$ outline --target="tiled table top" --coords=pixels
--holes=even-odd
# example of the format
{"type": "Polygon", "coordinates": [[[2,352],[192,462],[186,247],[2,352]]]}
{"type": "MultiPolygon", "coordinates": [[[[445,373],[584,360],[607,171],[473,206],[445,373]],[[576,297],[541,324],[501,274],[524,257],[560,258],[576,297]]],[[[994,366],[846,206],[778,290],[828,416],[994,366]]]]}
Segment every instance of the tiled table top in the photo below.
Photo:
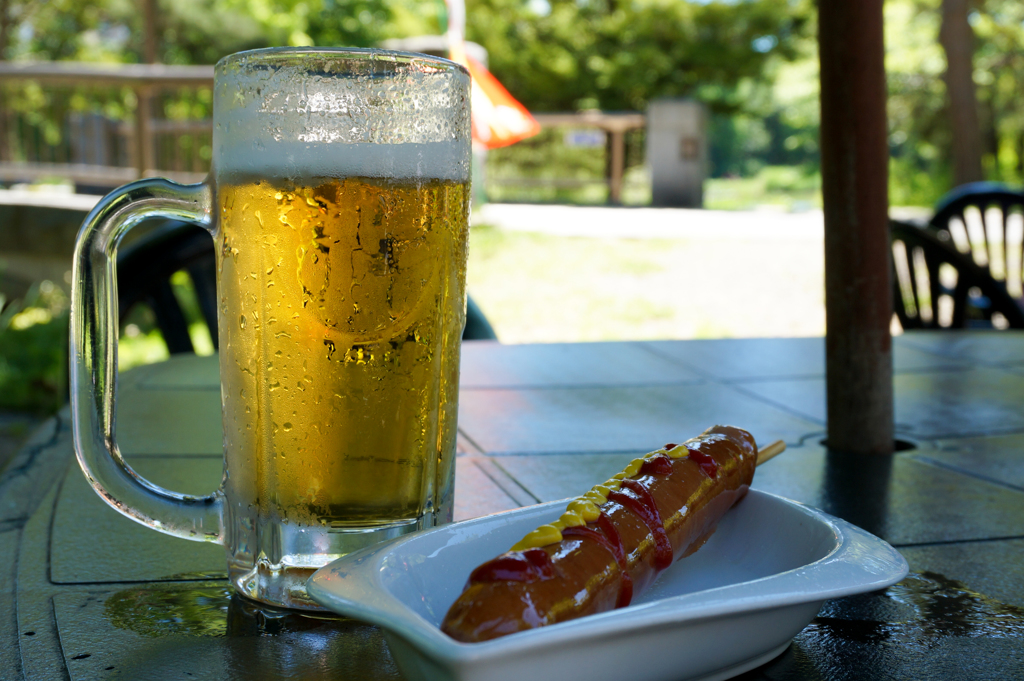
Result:
{"type": "MultiPolygon", "coordinates": [[[[918,448],[881,460],[830,453],[820,445],[825,432],[823,339],[769,339],[508,346],[483,341],[464,346],[455,514],[462,519],[575,494],[612,474],[637,453],[695,434],[714,422],[731,422],[752,431],[761,443],[784,438],[790,450],[758,471],[754,486],[814,505],[858,524],[896,545],[911,563],[912,577],[883,592],[829,602],[783,655],[742,679],[1024,679],[1024,333],[911,333],[895,340],[896,414],[899,434],[918,448]]],[[[361,623],[269,614],[230,594],[224,579],[223,549],[162,536],[113,513],[91,491],[74,462],[66,412],[45,425],[0,477],[0,679],[97,679],[400,678],[379,629],[361,623]]],[[[206,494],[218,484],[221,475],[219,389],[216,363],[209,358],[182,357],[122,375],[119,397],[119,442],[130,463],[147,479],[177,491],[206,494]]]]}

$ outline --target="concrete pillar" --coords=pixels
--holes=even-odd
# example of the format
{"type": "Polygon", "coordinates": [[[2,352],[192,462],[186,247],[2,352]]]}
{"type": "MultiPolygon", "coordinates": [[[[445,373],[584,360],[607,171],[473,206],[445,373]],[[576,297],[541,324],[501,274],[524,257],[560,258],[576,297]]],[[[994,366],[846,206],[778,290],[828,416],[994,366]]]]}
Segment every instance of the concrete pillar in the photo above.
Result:
{"type": "Polygon", "coordinates": [[[708,157],[707,140],[707,111],[701,103],[689,100],[671,99],[659,99],[650,101],[647,116],[647,135],[646,142],[647,160],[651,171],[652,191],[652,206],[703,207],[703,183],[707,176],[708,157]]]}

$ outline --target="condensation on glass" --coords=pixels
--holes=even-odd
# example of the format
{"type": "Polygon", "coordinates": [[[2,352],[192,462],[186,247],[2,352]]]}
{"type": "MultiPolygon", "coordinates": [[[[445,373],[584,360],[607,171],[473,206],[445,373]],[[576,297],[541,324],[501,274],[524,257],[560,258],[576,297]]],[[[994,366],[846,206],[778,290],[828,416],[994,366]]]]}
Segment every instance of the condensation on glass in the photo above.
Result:
{"type": "Polygon", "coordinates": [[[465,278],[470,166],[469,77],[463,68],[442,59],[379,50],[255,50],[231,56],[217,64],[214,92],[213,170],[204,184],[184,186],[156,178],[129,184],[104,198],[84,223],[76,248],[72,310],[72,401],[76,453],[89,482],[112,507],[141,523],[179,537],[225,545],[230,579],[239,593],[273,605],[315,609],[303,586],[310,573],[348,551],[452,519],[460,338],[465,317],[465,278]],[[113,264],[119,239],[134,225],[155,215],[203,224],[213,236],[218,262],[218,312],[225,469],[222,487],[207,497],[191,497],[164,490],[139,477],[122,459],[115,438],[117,307],[113,264]]]}

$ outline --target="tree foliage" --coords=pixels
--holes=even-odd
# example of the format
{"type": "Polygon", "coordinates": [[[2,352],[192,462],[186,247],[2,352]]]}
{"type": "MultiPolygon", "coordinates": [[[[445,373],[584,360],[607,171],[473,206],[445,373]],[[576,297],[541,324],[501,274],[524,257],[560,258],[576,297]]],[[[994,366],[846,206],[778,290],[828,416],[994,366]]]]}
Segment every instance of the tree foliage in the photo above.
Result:
{"type": "MultiPolygon", "coordinates": [[[[467,34],[490,50],[490,68],[519,99],[538,111],[590,108],[643,110],[651,97],[696,97],[719,111],[741,110],[748,101],[744,82],[768,83],[773,63],[797,57],[796,41],[805,36],[810,10],[808,0],[550,0],[469,0],[467,34]]],[[[230,52],[274,45],[372,46],[387,38],[440,32],[438,1],[425,0],[161,0],[159,7],[160,57],[170,64],[211,64],[230,52]]],[[[72,59],[91,61],[141,62],[141,14],[134,0],[12,0],[15,38],[7,58],[72,59]]]]}
{"type": "MultiPolygon", "coordinates": [[[[436,30],[435,7],[410,0],[160,0],[158,27],[160,61],[171,64],[211,64],[233,52],[264,47],[292,45],[351,46],[370,47],[389,37],[436,30]]],[[[135,62],[141,61],[143,28],[139,3],[134,0],[12,0],[10,13],[14,35],[5,58],[135,62]]]]}
{"type": "Polygon", "coordinates": [[[1024,109],[1020,104],[1020,91],[1024,78],[1024,5],[1017,0],[987,0],[983,11],[975,14],[973,26],[978,43],[975,55],[975,79],[979,87],[979,96],[982,112],[983,140],[988,174],[994,178],[1019,183],[1024,181],[1024,109]]]}
{"type": "Polygon", "coordinates": [[[525,3],[520,0],[469,0],[467,12],[471,19],[466,35],[489,49],[491,69],[524,104],[538,111],[573,110],[583,108],[643,110],[651,97],[694,97],[721,111],[734,111],[744,107],[744,81],[766,82],[773,60],[794,58],[793,39],[803,34],[809,11],[806,3],[789,0],[746,0],[738,2],[682,2],[675,0],[557,0],[525,3]]]}
{"type": "MultiPolygon", "coordinates": [[[[892,157],[890,198],[895,203],[931,204],[953,186],[951,163],[953,137],[957,134],[950,122],[946,87],[943,80],[947,60],[938,40],[941,18],[941,0],[890,0],[886,4],[887,71],[889,86],[889,138],[892,157]]],[[[1024,115],[1019,105],[1020,82],[1024,82],[1024,8],[1018,0],[977,0],[969,17],[974,34],[974,74],[980,111],[983,163],[987,179],[1019,184],[1024,180],[1024,115]]]]}
{"type": "MultiPolygon", "coordinates": [[[[714,113],[710,130],[714,174],[752,174],[765,164],[816,167],[818,128],[817,59],[813,0],[467,0],[468,37],[489,49],[490,68],[514,96],[535,112],[591,109],[643,111],[654,97],[690,97],[705,102],[714,113]]],[[[441,33],[444,13],[442,0],[159,0],[160,59],[171,64],[209,64],[234,51],[277,45],[373,46],[388,38],[441,33]]],[[[893,201],[929,204],[950,186],[950,153],[953,136],[946,109],[945,56],[938,41],[941,0],[886,0],[885,11],[893,201]]],[[[1,58],[141,62],[141,13],[138,0],[7,0],[1,58]]],[[[1024,78],[1024,4],[1017,0],[975,0],[970,18],[975,40],[974,75],[978,93],[986,177],[1012,182],[1024,182],[1024,109],[1017,103],[1024,78]]]]}

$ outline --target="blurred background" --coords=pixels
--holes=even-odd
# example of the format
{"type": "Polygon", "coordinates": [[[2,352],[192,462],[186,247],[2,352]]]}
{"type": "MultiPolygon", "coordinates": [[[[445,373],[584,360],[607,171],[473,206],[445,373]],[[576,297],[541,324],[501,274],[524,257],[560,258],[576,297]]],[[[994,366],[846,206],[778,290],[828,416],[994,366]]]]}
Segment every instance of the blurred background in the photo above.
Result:
{"type": "MultiPolygon", "coordinates": [[[[539,131],[510,145],[476,149],[474,210],[468,275],[470,292],[505,343],[667,338],[808,336],[824,334],[823,240],[818,152],[819,122],[815,11],[811,0],[465,0],[467,49],[539,123],[539,131]],[[656,135],[676,134],[666,161],[656,135]]],[[[440,0],[0,0],[0,410],[0,443],[17,440],[36,417],[63,404],[70,255],[77,226],[100,195],[139,176],[160,175],[183,181],[200,181],[210,162],[211,64],[235,51],[272,46],[376,46],[446,53],[449,7],[440,0]]],[[[885,9],[889,96],[890,202],[897,217],[925,220],[942,194],[965,181],[990,180],[1019,185],[1024,177],[1024,114],[1018,95],[1024,74],[1024,6],[1017,0],[886,0],[885,9]]],[[[122,322],[121,367],[160,360],[168,356],[151,312],[141,306],[122,322]]],[[[214,352],[188,274],[182,270],[171,281],[187,317],[196,353],[214,352]]]]}

